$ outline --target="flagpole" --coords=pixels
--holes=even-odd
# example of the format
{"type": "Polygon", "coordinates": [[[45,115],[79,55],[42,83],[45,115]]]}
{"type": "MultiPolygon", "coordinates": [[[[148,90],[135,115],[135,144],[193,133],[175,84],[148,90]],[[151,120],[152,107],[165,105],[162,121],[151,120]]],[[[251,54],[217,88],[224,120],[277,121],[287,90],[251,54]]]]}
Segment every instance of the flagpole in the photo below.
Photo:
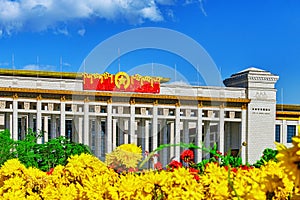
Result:
{"type": "Polygon", "coordinates": [[[120,48],[118,48],[118,69],[120,73],[120,48]]]}
{"type": "Polygon", "coordinates": [[[13,76],[14,76],[15,67],[14,60],[14,54],[12,54],[12,62],[13,76]]]}
{"type": "Polygon", "coordinates": [[[62,55],[60,58],[60,70],[61,80],[62,78],[62,55]]]}

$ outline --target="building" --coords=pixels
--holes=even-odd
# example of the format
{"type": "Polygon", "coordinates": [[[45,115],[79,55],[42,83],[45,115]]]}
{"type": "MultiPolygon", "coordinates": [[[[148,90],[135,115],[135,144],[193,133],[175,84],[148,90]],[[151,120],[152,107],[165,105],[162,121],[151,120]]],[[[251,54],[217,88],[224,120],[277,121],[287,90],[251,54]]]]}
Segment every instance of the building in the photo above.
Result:
{"type": "MultiPolygon", "coordinates": [[[[83,143],[90,146],[94,154],[102,159],[117,146],[124,143],[135,143],[141,146],[143,150],[151,152],[161,144],[193,143],[199,146],[211,147],[216,143],[220,152],[232,151],[240,154],[244,162],[254,162],[258,159],[265,148],[274,148],[275,129],[280,124],[290,124],[287,122],[276,120],[276,93],[275,84],[279,77],[269,72],[255,68],[249,68],[223,80],[226,87],[192,86],[166,83],[167,79],[138,75],[130,76],[124,72],[113,75],[108,73],[100,74],[86,74],[21,70],[0,70],[0,113],[3,120],[2,127],[10,130],[12,138],[16,140],[23,138],[28,128],[43,132],[43,137],[37,142],[42,143],[58,136],[65,136],[76,142],[83,143]]],[[[166,165],[171,158],[179,159],[179,155],[182,150],[178,145],[164,149],[160,154],[159,160],[166,165]]],[[[206,151],[196,150],[196,162],[210,156],[206,151]]],[[[282,114],[278,110],[277,115],[282,114]]],[[[280,138],[285,138],[281,134],[280,138]]]]}
{"type": "Polygon", "coordinates": [[[292,145],[292,137],[296,135],[298,135],[299,131],[300,119],[300,106],[298,105],[286,105],[278,104],[277,107],[276,117],[275,132],[275,141],[283,144],[287,146],[287,147],[291,147],[292,145]]]}

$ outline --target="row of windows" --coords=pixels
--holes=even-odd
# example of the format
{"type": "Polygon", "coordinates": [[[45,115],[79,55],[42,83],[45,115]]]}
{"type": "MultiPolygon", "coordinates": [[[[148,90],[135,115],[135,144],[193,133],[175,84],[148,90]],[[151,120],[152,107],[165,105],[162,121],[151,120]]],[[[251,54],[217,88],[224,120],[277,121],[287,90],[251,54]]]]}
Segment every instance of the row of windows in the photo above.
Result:
{"type": "MultiPolygon", "coordinates": [[[[287,125],[287,141],[285,142],[290,143],[292,143],[292,136],[293,138],[296,134],[296,125],[287,125]]],[[[276,125],[275,130],[275,141],[277,142],[281,142],[281,125],[276,125]]]]}
{"type": "Polygon", "coordinates": [[[270,108],[252,108],[253,111],[270,111],[270,108]]]}

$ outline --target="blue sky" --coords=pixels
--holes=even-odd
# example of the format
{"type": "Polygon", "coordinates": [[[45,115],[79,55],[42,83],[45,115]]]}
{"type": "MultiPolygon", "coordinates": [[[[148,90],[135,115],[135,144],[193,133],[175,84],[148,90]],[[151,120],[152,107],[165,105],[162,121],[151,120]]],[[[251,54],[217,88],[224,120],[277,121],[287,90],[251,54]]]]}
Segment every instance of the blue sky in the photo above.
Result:
{"type": "MultiPolygon", "coordinates": [[[[16,0],[12,1],[0,0],[0,68],[31,69],[77,72],[90,52],[100,43],[115,35],[128,30],[146,27],[160,27],[176,31],[183,34],[199,43],[211,57],[224,79],[235,73],[251,66],[263,69],[280,76],[280,78],[276,85],[278,91],[277,103],[299,104],[300,41],[300,2],[295,0],[250,0],[149,0],[79,0],[75,3],[71,0],[56,1],[52,0],[16,0]]],[[[162,66],[176,69],[178,74],[165,74],[174,80],[182,77],[193,84],[197,83],[206,84],[195,74],[193,67],[184,58],[165,51],[154,49],[144,49],[123,55],[109,66],[101,66],[112,73],[118,70],[119,62],[122,71],[129,71],[132,67],[147,65],[152,62],[156,66],[162,66]]],[[[116,49],[115,53],[117,58],[122,49],[116,49]]],[[[160,70],[154,69],[154,76],[160,70]]],[[[182,45],[179,41],[178,46],[182,45]]]]}

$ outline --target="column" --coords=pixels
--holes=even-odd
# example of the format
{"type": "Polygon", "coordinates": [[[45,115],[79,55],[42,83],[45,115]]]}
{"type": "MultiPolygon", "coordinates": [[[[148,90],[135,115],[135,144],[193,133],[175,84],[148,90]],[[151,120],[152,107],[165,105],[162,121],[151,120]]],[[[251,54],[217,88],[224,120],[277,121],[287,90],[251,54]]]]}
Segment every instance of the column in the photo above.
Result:
{"type": "Polygon", "coordinates": [[[57,125],[56,122],[56,117],[53,113],[51,116],[51,131],[50,135],[51,133],[51,138],[56,138],[57,135],[56,130],[57,125]]]}
{"type": "MultiPolygon", "coordinates": [[[[198,147],[202,147],[203,146],[202,135],[203,134],[202,131],[202,105],[200,105],[198,106],[197,117],[197,127],[195,143],[198,147]]],[[[201,149],[197,149],[196,152],[195,158],[195,162],[197,163],[201,161],[202,161],[202,151],[201,149]]]]}
{"type": "Polygon", "coordinates": [[[145,151],[148,151],[149,153],[149,120],[145,120],[145,151]]]}
{"type": "Polygon", "coordinates": [[[134,100],[131,100],[130,105],[130,130],[129,128],[130,132],[130,143],[135,144],[137,144],[137,135],[135,133],[136,124],[135,121],[135,104],[134,100]]]}
{"type": "Polygon", "coordinates": [[[247,164],[246,163],[248,160],[247,156],[246,158],[247,152],[247,148],[248,150],[247,144],[248,140],[247,142],[246,129],[246,110],[247,112],[246,108],[242,108],[241,119],[242,120],[241,123],[241,141],[242,143],[241,156],[243,164],[247,164]]]}
{"type": "Polygon", "coordinates": [[[61,107],[60,112],[60,136],[65,136],[65,98],[63,97],[61,98],[60,109],[61,107]]]}
{"type": "Polygon", "coordinates": [[[298,117],[298,124],[296,130],[296,135],[299,135],[300,133],[300,117],[298,117]]]}
{"type": "MultiPolygon", "coordinates": [[[[113,119],[112,122],[112,149],[114,150],[116,148],[117,144],[117,127],[118,129],[117,124],[118,119],[117,121],[117,119],[113,119]]],[[[119,135],[121,135],[120,132],[122,131],[119,131],[119,135]]],[[[120,121],[119,124],[121,123],[120,121]]]]}
{"type": "Polygon", "coordinates": [[[225,153],[224,150],[224,106],[222,105],[219,110],[219,122],[218,126],[219,132],[219,146],[218,148],[220,152],[224,154],[225,153]]]}
{"type": "Polygon", "coordinates": [[[25,116],[21,116],[21,139],[23,140],[25,138],[26,130],[26,117],[25,116]]]}
{"type": "Polygon", "coordinates": [[[101,122],[99,118],[99,117],[96,116],[95,123],[95,156],[99,158],[100,158],[100,139],[99,141],[100,135],[100,127],[99,123],[101,122]]]}
{"type": "Polygon", "coordinates": [[[184,139],[184,143],[188,143],[187,144],[191,141],[189,141],[189,124],[188,120],[184,120],[183,123],[183,127],[184,139]]]}
{"type": "Polygon", "coordinates": [[[77,142],[78,140],[77,134],[78,134],[76,130],[77,130],[78,126],[77,123],[78,119],[77,115],[76,118],[73,114],[72,123],[72,137],[70,138],[72,142],[77,142]]]}
{"type": "MultiPolygon", "coordinates": [[[[210,121],[205,121],[204,124],[205,135],[204,140],[204,147],[208,149],[212,148],[210,146],[210,121]]],[[[207,159],[211,156],[210,155],[209,152],[205,151],[204,152],[204,158],[207,159]]]]}
{"type": "MultiPolygon", "coordinates": [[[[176,123],[172,122],[170,124],[170,144],[175,144],[175,124],[176,123]]],[[[170,158],[173,158],[175,155],[175,147],[170,147],[170,158]]]]}
{"type": "Polygon", "coordinates": [[[99,148],[98,155],[99,153],[99,158],[102,159],[102,154],[106,152],[102,152],[103,148],[103,142],[102,142],[104,138],[103,139],[102,128],[102,118],[99,117],[98,126],[99,136],[98,140],[99,148]]]}
{"type": "Polygon", "coordinates": [[[41,108],[42,110],[41,105],[42,105],[41,100],[41,96],[38,96],[37,99],[36,110],[37,108],[36,121],[36,132],[39,136],[37,140],[37,143],[40,144],[42,143],[42,134],[41,136],[42,130],[42,123],[41,108]]]}
{"type": "Polygon", "coordinates": [[[80,117],[78,117],[78,142],[82,144],[83,144],[83,137],[82,139],[83,133],[83,119],[80,115],[80,117]]]}
{"type": "Polygon", "coordinates": [[[44,131],[43,129],[44,133],[44,141],[45,143],[48,142],[48,116],[44,116],[44,131]]]}
{"type": "Polygon", "coordinates": [[[83,123],[84,130],[83,134],[84,138],[84,141],[83,141],[85,145],[89,145],[89,103],[88,99],[85,99],[84,104],[84,125],[83,123]]]}
{"type": "Polygon", "coordinates": [[[156,102],[153,107],[153,111],[152,126],[152,150],[150,151],[154,151],[157,147],[157,143],[158,129],[158,108],[156,102]]]}
{"type": "MultiPolygon", "coordinates": [[[[158,112],[157,101],[155,101],[153,106],[153,110],[152,127],[152,150],[150,151],[154,151],[156,149],[158,144],[157,145],[158,133],[158,112]]],[[[153,159],[153,163],[150,164],[153,164],[152,167],[155,167],[153,166],[156,162],[157,164],[157,157],[154,157],[153,159]]]]}
{"type": "Polygon", "coordinates": [[[140,145],[141,145],[142,151],[144,154],[145,150],[145,119],[140,119],[140,124],[138,128],[139,128],[138,131],[139,133],[140,131],[141,137],[141,144],[137,144],[140,145]]]}
{"type": "Polygon", "coordinates": [[[18,140],[18,99],[17,101],[18,97],[16,94],[15,94],[13,98],[13,120],[12,118],[13,129],[11,133],[12,134],[12,138],[15,140],[18,140]]]}
{"type": "Polygon", "coordinates": [[[124,136],[124,141],[123,142],[124,144],[128,144],[128,140],[129,142],[128,137],[128,131],[129,133],[128,128],[129,120],[126,119],[126,122],[124,119],[122,127],[124,127],[123,138],[124,136]]]}
{"type": "Polygon", "coordinates": [[[106,153],[110,153],[112,150],[112,100],[110,100],[112,99],[108,100],[107,105],[107,117],[106,126],[107,124],[106,131],[106,137],[107,135],[106,142],[106,153]]]}
{"type": "MultiPolygon", "coordinates": [[[[175,144],[179,144],[180,142],[180,105],[178,104],[176,104],[175,113],[175,144]]],[[[175,159],[178,161],[180,161],[180,146],[176,146],[175,149],[175,159]]]]}
{"type": "Polygon", "coordinates": [[[225,144],[225,151],[228,151],[230,149],[231,151],[232,147],[231,140],[232,135],[231,137],[232,133],[231,132],[232,126],[232,122],[226,122],[224,126],[225,126],[226,144],[225,142],[226,146],[225,144]]]}
{"type": "Polygon", "coordinates": [[[34,114],[30,113],[28,115],[28,126],[32,131],[34,127],[33,122],[33,115],[34,114]]]}
{"type": "MultiPolygon", "coordinates": [[[[163,120],[163,122],[162,122],[164,127],[163,128],[162,135],[163,133],[162,138],[162,143],[164,144],[168,144],[168,127],[167,120],[163,120]]],[[[167,165],[169,161],[169,157],[168,152],[169,152],[169,148],[165,148],[162,150],[163,156],[162,154],[163,158],[162,162],[163,166],[167,165]]]]}
{"type": "Polygon", "coordinates": [[[285,119],[283,120],[282,121],[282,143],[286,145],[287,145],[287,123],[285,119]]]}
{"type": "Polygon", "coordinates": [[[11,125],[12,119],[12,114],[7,112],[5,114],[5,129],[10,130],[8,131],[12,132],[12,123],[11,125]]]}

